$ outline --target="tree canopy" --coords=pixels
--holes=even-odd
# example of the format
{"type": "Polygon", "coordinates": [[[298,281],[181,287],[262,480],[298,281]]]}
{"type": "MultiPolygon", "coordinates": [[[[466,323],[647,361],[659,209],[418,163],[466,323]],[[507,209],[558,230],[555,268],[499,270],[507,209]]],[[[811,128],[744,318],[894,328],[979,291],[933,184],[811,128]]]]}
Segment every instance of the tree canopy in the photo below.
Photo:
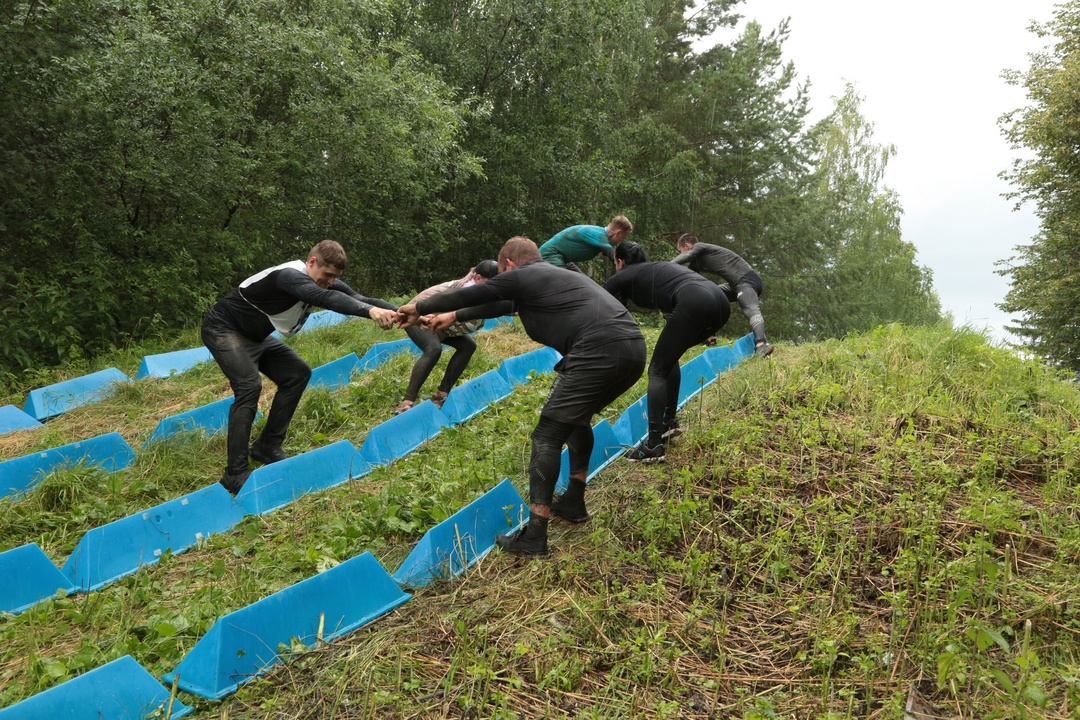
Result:
{"type": "Polygon", "coordinates": [[[1041,37],[1053,39],[1048,50],[1031,55],[1031,66],[1025,74],[1016,71],[1005,74],[1008,81],[1026,88],[1029,105],[1002,118],[1002,129],[1016,150],[1027,151],[1005,175],[1017,188],[1012,197],[1033,203],[1041,230],[1030,244],[1017,248],[1017,255],[1003,262],[1001,274],[1010,278],[1011,288],[999,308],[1022,316],[1017,326],[1010,328],[1036,356],[1080,374],[1080,157],[1075,149],[1080,145],[1080,117],[1075,110],[1080,102],[1080,3],[1070,2],[1058,6],[1054,20],[1033,28],[1041,37]]]}
{"type": "Polygon", "coordinates": [[[300,256],[325,236],[341,240],[351,257],[346,280],[367,294],[402,295],[459,274],[518,233],[541,243],[563,227],[629,215],[639,239],[658,260],[674,256],[673,240],[684,231],[736,249],[766,278],[766,310],[772,336],[794,340],[824,337],[891,321],[924,322],[939,316],[927,271],[915,265],[913,248],[899,238],[899,205],[869,165],[846,181],[838,168],[837,142],[866,157],[878,151],[859,130],[868,126],[851,102],[824,125],[808,125],[806,89],[782,54],[787,26],[767,30],[752,22],[736,34],[738,0],[569,1],[555,12],[541,0],[466,1],[272,0],[180,0],[134,4],[113,0],[25,0],[0,8],[0,234],[3,244],[0,368],[9,372],[86,357],[115,344],[195,325],[214,299],[253,271],[300,256]]]}

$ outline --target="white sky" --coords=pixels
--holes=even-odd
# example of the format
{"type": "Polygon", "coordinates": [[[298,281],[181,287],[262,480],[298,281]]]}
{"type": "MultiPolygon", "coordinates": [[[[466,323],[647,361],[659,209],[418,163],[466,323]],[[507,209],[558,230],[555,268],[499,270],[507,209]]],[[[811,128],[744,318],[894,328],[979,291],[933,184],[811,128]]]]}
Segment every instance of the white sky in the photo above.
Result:
{"type": "Polygon", "coordinates": [[[995,307],[1009,290],[1009,280],[995,274],[995,262],[1011,257],[1015,246],[1028,243],[1038,230],[1038,222],[1028,205],[1014,213],[1012,203],[1001,196],[1011,188],[997,174],[1009,169],[1016,154],[999,132],[998,118],[1006,112],[1028,104],[1022,89],[1006,85],[1000,74],[1007,69],[1026,71],[1030,65],[1028,53],[1042,49],[1041,42],[1029,29],[1032,19],[1043,23],[1055,15],[1052,0],[994,3],[976,0],[911,0],[901,3],[877,3],[864,0],[747,0],[736,10],[747,19],[756,19],[766,30],[775,29],[784,18],[790,18],[790,35],[784,46],[784,59],[793,61],[800,80],[811,80],[812,122],[822,118],[833,106],[832,98],[842,94],[845,82],[852,82],[863,97],[862,115],[875,125],[875,143],[895,145],[898,151],[886,170],[884,184],[898,192],[903,210],[902,237],[916,246],[918,264],[930,267],[944,311],[952,313],[955,323],[988,330],[996,340],[1014,339],[1004,329],[1010,318],[995,307]]]}

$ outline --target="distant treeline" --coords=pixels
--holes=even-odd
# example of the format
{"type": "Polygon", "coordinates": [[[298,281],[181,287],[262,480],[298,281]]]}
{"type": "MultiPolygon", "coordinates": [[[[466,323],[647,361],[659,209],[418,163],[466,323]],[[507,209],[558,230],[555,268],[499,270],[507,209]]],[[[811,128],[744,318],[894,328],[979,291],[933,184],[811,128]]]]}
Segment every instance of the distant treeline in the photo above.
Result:
{"type": "Polygon", "coordinates": [[[810,125],[807,94],[780,53],[787,28],[737,27],[739,2],[571,0],[553,6],[546,0],[243,0],[37,0],[5,4],[0,11],[0,299],[0,373],[61,364],[127,341],[192,327],[218,295],[257,269],[299,257],[319,238],[339,239],[351,256],[345,280],[365,294],[398,295],[459,275],[479,259],[493,256],[506,238],[521,233],[541,242],[565,226],[627,215],[653,259],[671,259],[674,239],[684,231],[737,250],[765,277],[764,305],[770,336],[791,341],[836,336],[893,320],[916,324],[940,319],[929,270],[916,265],[914,248],[900,238],[898,199],[881,181],[893,147],[877,145],[851,88],[827,119],[810,125]]]}

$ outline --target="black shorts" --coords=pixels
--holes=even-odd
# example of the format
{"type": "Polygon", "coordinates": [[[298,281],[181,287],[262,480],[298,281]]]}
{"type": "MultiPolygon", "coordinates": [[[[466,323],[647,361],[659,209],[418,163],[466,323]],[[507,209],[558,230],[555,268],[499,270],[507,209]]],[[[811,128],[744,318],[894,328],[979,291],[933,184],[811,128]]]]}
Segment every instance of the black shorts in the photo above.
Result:
{"type": "Polygon", "coordinates": [[[636,383],[644,371],[647,353],[644,339],[636,338],[607,344],[596,348],[572,352],[556,365],[557,375],[541,414],[555,420],[575,425],[590,425],[593,416],[605,408],[636,383]]]}

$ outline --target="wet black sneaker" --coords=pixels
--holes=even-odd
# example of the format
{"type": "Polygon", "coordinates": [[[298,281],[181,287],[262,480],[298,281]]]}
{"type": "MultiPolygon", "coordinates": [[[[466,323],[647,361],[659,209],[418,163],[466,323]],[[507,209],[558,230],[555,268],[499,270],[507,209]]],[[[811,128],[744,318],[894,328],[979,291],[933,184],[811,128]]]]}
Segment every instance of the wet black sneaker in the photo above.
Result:
{"type": "Polygon", "coordinates": [[[662,443],[651,447],[647,445],[647,441],[643,441],[626,453],[626,458],[631,462],[654,463],[665,460],[665,447],[662,443]]]}
{"type": "Polygon", "coordinates": [[[544,556],[548,554],[548,546],[546,534],[541,537],[530,539],[525,537],[528,525],[509,535],[497,535],[494,542],[502,551],[518,555],[530,557],[544,556]]]}
{"type": "Polygon", "coordinates": [[[674,419],[667,422],[662,437],[665,441],[683,434],[683,432],[677,419],[674,419]]]}
{"type": "Polygon", "coordinates": [[[267,448],[255,442],[249,449],[249,457],[256,462],[265,465],[287,459],[288,455],[279,447],[275,448],[267,448]]]}
{"type": "Polygon", "coordinates": [[[552,515],[556,515],[572,523],[583,523],[590,519],[583,499],[569,500],[563,495],[553,501],[550,507],[552,515]]]}
{"type": "Polygon", "coordinates": [[[235,497],[241,489],[250,475],[251,471],[249,470],[239,474],[235,474],[224,473],[219,482],[229,493],[235,497]]]}
{"type": "Polygon", "coordinates": [[[767,342],[762,344],[755,347],[755,354],[760,358],[766,358],[773,353],[775,347],[767,342]]]}

